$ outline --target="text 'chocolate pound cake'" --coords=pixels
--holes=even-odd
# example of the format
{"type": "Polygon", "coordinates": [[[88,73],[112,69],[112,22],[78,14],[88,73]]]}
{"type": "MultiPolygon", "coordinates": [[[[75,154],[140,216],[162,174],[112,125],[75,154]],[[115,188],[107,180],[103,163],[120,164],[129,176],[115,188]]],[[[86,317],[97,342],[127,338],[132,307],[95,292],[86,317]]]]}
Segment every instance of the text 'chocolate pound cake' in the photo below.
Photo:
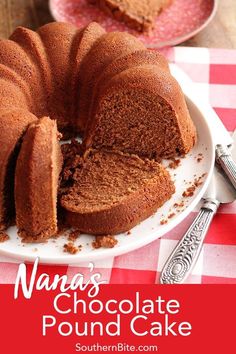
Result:
{"type": "Polygon", "coordinates": [[[140,32],[149,32],[153,28],[155,23],[155,19],[161,12],[163,10],[171,4],[172,0],[88,0],[88,2],[99,7],[102,10],[110,16],[121,22],[124,22],[127,26],[136,30],[140,32]]]}
{"type": "Polygon", "coordinates": [[[62,163],[62,157],[59,142],[59,134],[57,130],[56,122],[45,117],[30,125],[24,138],[17,162],[15,178],[16,223],[19,229],[18,233],[24,242],[43,242],[51,236],[56,234],[57,230],[57,192],[59,179],[62,163]]]}
{"type": "Polygon", "coordinates": [[[169,199],[175,190],[174,185],[170,178],[169,174],[161,165],[154,161],[140,159],[139,157],[118,152],[89,150],[84,156],[79,163],[78,167],[75,171],[73,177],[74,183],[62,197],[61,202],[62,207],[64,207],[68,224],[77,228],[82,232],[96,235],[103,234],[117,234],[128,230],[151,215],[169,199]]]}

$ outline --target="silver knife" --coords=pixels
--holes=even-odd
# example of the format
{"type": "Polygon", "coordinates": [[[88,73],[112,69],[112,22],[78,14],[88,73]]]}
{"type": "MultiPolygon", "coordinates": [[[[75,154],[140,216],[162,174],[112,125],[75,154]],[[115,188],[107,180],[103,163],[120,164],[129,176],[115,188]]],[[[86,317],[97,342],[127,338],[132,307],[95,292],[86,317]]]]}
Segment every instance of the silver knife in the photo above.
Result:
{"type": "MultiPolygon", "coordinates": [[[[216,159],[217,163],[219,163],[222,168],[233,185],[236,190],[236,164],[235,160],[234,160],[230,150],[227,145],[217,144],[216,147],[216,159]]],[[[236,129],[233,134],[234,147],[236,144],[236,129]]]]}
{"type": "Polygon", "coordinates": [[[236,191],[232,185],[224,175],[219,167],[215,166],[211,180],[203,198],[204,200],[203,204],[197,216],[183,237],[179,242],[164,266],[164,267],[160,276],[160,283],[164,284],[183,283],[184,281],[190,273],[198,258],[203,244],[204,239],[210,226],[212,220],[220,204],[230,203],[236,200],[236,191]]]}

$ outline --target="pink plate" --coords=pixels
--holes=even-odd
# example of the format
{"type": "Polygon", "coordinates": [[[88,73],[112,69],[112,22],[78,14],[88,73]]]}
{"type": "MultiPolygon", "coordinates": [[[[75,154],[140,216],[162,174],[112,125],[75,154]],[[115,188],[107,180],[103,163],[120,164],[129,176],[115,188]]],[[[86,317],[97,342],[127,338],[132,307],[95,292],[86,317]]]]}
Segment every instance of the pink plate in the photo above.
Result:
{"type": "Polygon", "coordinates": [[[208,24],[215,14],[217,6],[217,0],[174,0],[171,6],[161,13],[161,15],[157,17],[155,28],[150,35],[139,34],[135,31],[130,29],[124,24],[112,19],[94,6],[88,4],[86,0],[50,0],[50,8],[52,15],[57,21],[68,22],[73,24],[79,27],[87,25],[89,22],[94,21],[98,22],[108,31],[127,31],[140,38],[148,47],[157,48],[173,45],[176,45],[188,39],[196,34],[208,24]]]}

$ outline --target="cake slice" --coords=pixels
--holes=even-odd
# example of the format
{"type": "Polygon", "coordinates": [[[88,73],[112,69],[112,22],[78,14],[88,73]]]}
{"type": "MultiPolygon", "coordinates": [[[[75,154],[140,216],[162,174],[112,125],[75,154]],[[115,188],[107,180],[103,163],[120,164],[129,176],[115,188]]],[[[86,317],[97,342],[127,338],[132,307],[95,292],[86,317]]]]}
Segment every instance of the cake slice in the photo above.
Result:
{"type": "Polygon", "coordinates": [[[110,16],[121,22],[124,22],[127,26],[136,30],[140,32],[149,32],[154,26],[155,19],[161,12],[164,9],[171,4],[172,0],[88,0],[88,2],[97,6],[106,13],[110,16]]]}
{"type": "Polygon", "coordinates": [[[22,137],[30,123],[37,120],[35,116],[29,112],[26,111],[20,110],[14,110],[1,112],[0,117],[0,231],[6,229],[12,221],[15,215],[14,200],[14,177],[16,161],[20,146],[22,137]],[[9,126],[11,130],[9,132],[9,126]]]}
{"type": "Polygon", "coordinates": [[[169,174],[161,165],[154,161],[140,159],[139,157],[118,152],[89,150],[85,154],[80,160],[78,159],[78,165],[73,174],[73,185],[65,191],[61,198],[61,205],[65,210],[66,220],[68,224],[77,228],[82,232],[97,235],[116,234],[127,231],[151,215],[169,199],[174,192],[175,188],[169,174]]]}
{"type": "Polygon", "coordinates": [[[45,117],[30,125],[24,137],[22,145],[17,162],[15,177],[15,193],[16,215],[16,222],[18,229],[18,233],[24,242],[42,242],[46,240],[57,233],[57,194],[58,184],[62,163],[62,156],[59,143],[59,134],[57,130],[56,122],[47,117],[45,117]]]}

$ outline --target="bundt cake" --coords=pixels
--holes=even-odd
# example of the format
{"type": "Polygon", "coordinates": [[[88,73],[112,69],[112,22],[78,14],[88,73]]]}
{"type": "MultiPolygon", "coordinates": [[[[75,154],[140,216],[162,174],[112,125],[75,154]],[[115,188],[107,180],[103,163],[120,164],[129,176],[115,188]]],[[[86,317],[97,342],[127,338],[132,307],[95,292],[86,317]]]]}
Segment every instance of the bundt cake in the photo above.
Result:
{"type": "Polygon", "coordinates": [[[16,160],[20,147],[21,139],[29,124],[36,120],[35,116],[27,111],[13,110],[1,112],[0,121],[0,194],[0,231],[3,230],[12,222],[15,215],[14,200],[14,180],[16,160]]]}
{"type": "MultiPolygon", "coordinates": [[[[152,136],[153,145],[149,150],[143,152],[138,143],[135,149],[131,147],[125,148],[123,142],[118,147],[120,139],[116,137],[114,147],[129,152],[144,156],[167,156],[160,151],[156,153],[158,149],[160,137],[173,123],[172,134],[176,128],[178,135],[171,143],[176,154],[189,152],[194,143],[196,134],[191,120],[180,88],[169,71],[167,62],[160,54],[147,50],[139,40],[127,33],[118,32],[106,33],[100,25],[92,23],[79,30],[70,24],[60,23],[50,23],[39,28],[37,32],[21,27],[17,28],[8,40],[0,40],[0,70],[1,74],[0,97],[0,112],[13,105],[18,108],[27,110],[39,117],[46,116],[57,120],[58,128],[65,138],[69,138],[80,132],[85,134],[85,148],[90,145],[96,147],[104,143],[104,147],[110,147],[113,143],[116,132],[112,133],[111,140],[107,141],[107,128],[106,124],[102,130],[98,123],[103,113],[105,121],[108,113],[104,111],[104,106],[110,98],[107,94],[113,95],[117,84],[117,95],[121,95],[119,99],[119,105],[112,107],[115,101],[111,100],[109,109],[114,109],[113,121],[116,126],[114,130],[118,131],[123,123],[125,112],[129,115],[131,106],[134,114],[138,117],[144,112],[144,116],[152,116],[151,122],[155,125],[155,116],[159,125],[163,120],[163,129],[158,131],[158,136],[152,136]],[[122,87],[128,91],[135,88],[135,92],[129,93],[124,101],[122,97],[122,87]],[[138,96],[144,92],[148,99],[149,105],[145,102],[139,102],[138,96]],[[149,111],[152,100],[156,101],[155,108],[149,111]],[[164,105],[168,107],[164,118],[162,114],[164,105]],[[117,113],[120,103],[122,107],[122,112],[117,113]],[[95,130],[99,133],[95,140],[94,135],[95,130]],[[171,111],[170,120],[168,117],[169,111],[171,111]]],[[[141,136],[145,146],[145,131],[151,130],[148,122],[144,120],[136,125],[134,119],[131,125],[131,131],[141,136]]],[[[164,140],[168,142],[168,136],[164,140]]],[[[135,145],[136,137],[133,142],[135,145]]]]}
{"type": "MultiPolygon", "coordinates": [[[[24,241],[32,242],[45,240],[56,232],[56,199],[58,176],[61,164],[56,123],[64,139],[71,138],[79,133],[83,135],[80,158],[84,155],[82,168],[78,170],[78,176],[86,171],[86,164],[92,165],[88,176],[93,177],[94,162],[103,159],[112,167],[115,161],[124,161],[121,170],[125,173],[130,169],[130,161],[134,161],[148,169],[152,166],[159,176],[169,193],[163,195],[164,189],[160,188],[157,196],[149,201],[144,202],[138,198],[141,204],[137,205],[137,218],[127,215],[123,225],[114,221],[116,210],[132,210],[132,205],[124,189],[124,199],[127,203],[127,208],[121,202],[120,207],[107,214],[101,210],[101,217],[105,218],[111,215],[114,232],[130,227],[148,215],[171,195],[173,189],[168,175],[157,162],[162,159],[185,154],[191,149],[196,140],[196,131],[188,112],[182,91],[170,73],[167,62],[161,54],[146,49],[140,41],[128,33],[117,32],[107,33],[98,23],[92,23],[81,29],[65,23],[51,23],[39,28],[36,32],[19,26],[8,40],[0,40],[0,126],[5,128],[0,130],[0,142],[8,141],[10,148],[0,149],[0,162],[4,167],[0,173],[0,223],[2,229],[13,211],[13,187],[14,161],[21,138],[30,122],[32,123],[25,134],[17,164],[15,182],[16,220],[20,235],[24,241]],[[141,205],[146,205],[143,216],[139,215],[141,205]],[[6,189],[6,180],[12,181],[6,189]],[[157,160],[156,162],[144,160],[147,158],[157,160]]],[[[103,226],[92,217],[90,229],[88,223],[88,217],[81,216],[82,205],[76,217],[71,190],[78,194],[79,181],[66,188],[61,201],[68,219],[75,225],[80,219],[84,229],[99,234],[103,226]]],[[[143,194],[142,189],[145,184],[140,176],[140,186],[134,178],[135,193],[140,199],[143,194]]],[[[153,189],[147,192],[148,198],[152,196],[153,191],[158,185],[158,178],[150,177],[154,184],[153,189]]],[[[119,177],[111,176],[112,169],[107,177],[119,182],[119,177]]],[[[90,199],[100,205],[95,195],[90,199]]],[[[98,176],[100,171],[95,169],[98,176]]]]}
{"type": "Polygon", "coordinates": [[[127,26],[136,30],[140,32],[148,32],[154,27],[155,21],[156,16],[160,14],[162,10],[163,10],[171,4],[172,0],[87,0],[90,4],[98,6],[99,8],[110,16],[121,22],[124,22],[127,26]]]}
{"type": "Polygon", "coordinates": [[[24,137],[19,155],[17,161],[15,177],[15,194],[16,216],[16,223],[19,231],[18,232],[24,242],[43,242],[51,236],[56,234],[57,230],[57,192],[62,163],[62,156],[59,143],[59,135],[56,122],[46,117],[44,117],[33,123],[31,123],[24,137]]]}
{"type": "Polygon", "coordinates": [[[127,231],[138,223],[151,215],[171,197],[175,190],[173,183],[170,178],[169,174],[158,162],[142,159],[137,156],[124,154],[120,152],[88,150],[78,163],[73,175],[73,184],[61,198],[61,205],[65,208],[66,219],[68,224],[77,228],[84,233],[100,235],[115,234],[127,231]]]}

